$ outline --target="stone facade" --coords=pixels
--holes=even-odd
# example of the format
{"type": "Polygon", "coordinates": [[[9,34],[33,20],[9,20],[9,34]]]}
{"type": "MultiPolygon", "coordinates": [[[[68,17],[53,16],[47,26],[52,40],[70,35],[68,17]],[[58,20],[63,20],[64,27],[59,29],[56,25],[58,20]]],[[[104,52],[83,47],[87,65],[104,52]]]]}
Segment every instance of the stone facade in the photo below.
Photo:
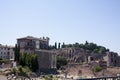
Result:
{"type": "Polygon", "coordinates": [[[9,46],[5,45],[1,45],[0,43],[0,57],[1,59],[14,60],[14,47],[9,46]]]}
{"type": "MultiPolygon", "coordinates": [[[[90,63],[94,61],[98,61],[96,62],[101,61],[102,61],[104,65],[104,62],[105,64],[103,57],[107,55],[105,54],[93,53],[89,53],[87,59],[88,59],[88,63],[90,63]]],[[[106,65],[107,65],[107,64],[106,63],[106,65]]]]}
{"type": "Polygon", "coordinates": [[[58,51],[57,55],[58,55],[62,56],[66,58],[68,62],[77,63],[81,63],[85,62],[88,63],[92,61],[99,60],[103,59],[103,56],[105,56],[105,54],[91,53],[90,52],[85,50],[81,48],[77,48],[71,47],[73,48],[62,48],[59,50],[58,51]]]}
{"type": "Polygon", "coordinates": [[[119,54],[112,52],[107,52],[105,58],[104,56],[104,60],[107,62],[107,66],[110,67],[120,67],[120,56],[117,55],[119,54]]]}
{"type": "Polygon", "coordinates": [[[30,36],[28,36],[26,37],[17,39],[17,44],[20,48],[20,52],[23,53],[34,53],[38,55],[38,60],[39,68],[39,72],[48,73],[52,73],[55,69],[56,71],[56,51],[47,50],[49,49],[49,38],[48,37],[44,38],[45,37],[41,38],[38,38],[30,36]]]}
{"type": "Polygon", "coordinates": [[[107,69],[107,62],[103,60],[99,60],[101,61],[98,61],[99,66],[103,68],[101,69],[107,69]]]}
{"type": "Polygon", "coordinates": [[[47,50],[37,50],[36,52],[38,56],[39,67],[39,71],[42,72],[50,72],[51,70],[55,70],[56,68],[56,55],[55,51],[47,50]]]}
{"type": "Polygon", "coordinates": [[[66,58],[68,62],[73,63],[77,63],[86,62],[87,60],[86,56],[87,57],[85,50],[81,48],[63,48],[57,51],[59,52],[56,54],[62,56],[66,58]]]}
{"type": "Polygon", "coordinates": [[[99,60],[97,61],[91,61],[89,64],[90,69],[94,69],[95,66],[99,66],[103,68],[102,69],[106,70],[107,68],[107,62],[103,60],[99,60]]]}
{"type": "Polygon", "coordinates": [[[42,71],[42,68],[48,68],[46,69],[56,68],[56,59],[54,53],[58,53],[55,55],[59,55],[65,57],[69,63],[81,63],[86,62],[84,63],[89,63],[93,61],[103,60],[101,61],[103,62],[99,64],[102,64],[104,67],[107,63],[107,67],[113,66],[114,67],[118,67],[116,66],[120,67],[120,56],[118,56],[118,54],[113,52],[109,52],[102,54],[90,52],[84,49],[80,48],[73,48],[75,47],[67,48],[62,48],[56,51],[52,51],[48,50],[49,46],[49,40],[48,36],[47,38],[42,37],[44,38],[38,38],[30,36],[28,36],[26,37],[17,39],[17,43],[19,47],[20,45],[20,52],[23,53],[33,53],[37,52],[39,56],[39,64],[44,64],[39,66],[41,67],[39,67],[42,71]]]}
{"type": "Polygon", "coordinates": [[[34,50],[44,49],[48,49],[49,45],[49,38],[48,37],[44,38],[46,37],[41,38],[31,37],[33,36],[28,36],[26,37],[17,39],[17,43],[19,47],[20,45],[20,52],[23,53],[23,52],[28,53],[33,53],[36,51],[34,50]]]}
{"type": "Polygon", "coordinates": [[[117,55],[119,54],[112,52],[107,52],[103,54],[95,53],[91,53],[93,52],[89,53],[83,49],[79,48],[60,48],[62,49],[58,50],[57,55],[59,55],[65,57],[69,63],[84,63],[82,62],[90,63],[96,61],[101,61],[99,64],[105,67],[107,66],[108,67],[120,67],[120,56],[117,55]]]}

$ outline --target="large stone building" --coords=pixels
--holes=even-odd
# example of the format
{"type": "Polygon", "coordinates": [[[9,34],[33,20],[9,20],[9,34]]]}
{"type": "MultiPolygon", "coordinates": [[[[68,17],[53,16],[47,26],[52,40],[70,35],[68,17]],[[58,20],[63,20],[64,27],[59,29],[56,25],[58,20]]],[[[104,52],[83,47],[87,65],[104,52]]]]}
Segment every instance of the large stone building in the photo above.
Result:
{"type": "Polygon", "coordinates": [[[36,52],[38,55],[39,69],[40,72],[51,72],[52,74],[52,71],[56,70],[56,52],[55,51],[47,50],[36,50],[36,52]]]}
{"type": "Polygon", "coordinates": [[[36,51],[34,50],[44,49],[48,49],[49,45],[49,38],[48,37],[44,38],[46,37],[41,38],[31,37],[33,36],[28,36],[26,37],[17,39],[17,43],[20,48],[20,52],[23,53],[23,52],[28,53],[33,53],[36,51]]]}
{"type": "Polygon", "coordinates": [[[1,59],[14,60],[14,47],[9,46],[5,45],[1,45],[0,43],[0,57],[1,59]]]}
{"type": "Polygon", "coordinates": [[[48,50],[49,46],[49,38],[48,37],[44,38],[45,37],[41,38],[38,38],[30,36],[28,36],[26,37],[17,39],[17,44],[20,48],[20,52],[23,53],[34,53],[38,55],[38,60],[39,68],[39,72],[51,73],[55,71],[56,69],[56,51],[54,51],[48,50]]]}

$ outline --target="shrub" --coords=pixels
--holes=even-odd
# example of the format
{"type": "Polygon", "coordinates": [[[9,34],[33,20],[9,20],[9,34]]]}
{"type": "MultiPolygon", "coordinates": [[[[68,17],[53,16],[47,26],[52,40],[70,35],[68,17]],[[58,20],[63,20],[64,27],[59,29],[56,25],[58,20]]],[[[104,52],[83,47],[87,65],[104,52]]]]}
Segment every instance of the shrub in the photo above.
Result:
{"type": "Polygon", "coordinates": [[[61,66],[67,65],[67,61],[66,58],[65,58],[61,56],[57,56],[57,69],[61,68],[61,66]]]}
{"type": "Polygon", "coordinates": [[[99,66],[95,66],[93,70],[95,72],[100,72],[102,69],[103,68],[99,66]]]}

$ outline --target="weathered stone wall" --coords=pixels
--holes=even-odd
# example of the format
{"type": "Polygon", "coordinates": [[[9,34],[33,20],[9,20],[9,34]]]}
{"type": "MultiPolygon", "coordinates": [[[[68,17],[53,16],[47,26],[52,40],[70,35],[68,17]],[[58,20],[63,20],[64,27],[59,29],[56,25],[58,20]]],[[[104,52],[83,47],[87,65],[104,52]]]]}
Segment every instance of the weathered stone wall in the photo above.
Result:
{"type": "Polygon", "coordinates": [[[118,56],[118,54],[113,52],[109,52],[102,54],[96,53],[92,53],[94,52],[89,53],[83,49],[79,48],[63,48],[59,50],[58,51],[57,55],[59,55],[65,57],[69,63],[80,63],[85,62],[90,63],[92,61],[96,61],[101,60],[106,62],[102,63],[105,65],[105,63],[108,67],[112,66],[110,67],[120,67],[120,56],[118,56]]]}
{"type": "Polygon", "coordinates": [[[14,47],[9,46],[5,45],[0,45],[0,57],[1,59],[14,60],[14,47]]]}
{"type": "Polygon", "coordinates": [[[49,45],[49,38],[48,37],[46,38],[42,37],[44,38],[38,38],[30,36],[28,36],[26,37],[17,39],[17,45],[20,46],[20,52],[23,53],[34,53],[37,48],[37,50],[42,49],[48,49],[49,45]]]}
{"type": "Polygon", "coordinates": [[[58,54],[56,54],[62,56],[66,58],[68,62],[73,63],[78,63],[85,62],[87,60],[86,55],[86,53],[84,49],[78,48],[63,48],[59,50],[58,49],[58,54]]]}
{"type": "Polygon", "coordinates": [[[104,60],[107,62],[107,66],[110,67],[120,67],[120,58],[117,53],[111,52],[107,52],[106,57],[105,55],[104,60]]]}
{"type": "Polygon", "coordinates": [[[36,52],[38,55],[39,69],[39,71],[43,71],[44,73],[44,69],[46,71],[47,70],[48,71],[52,69],[56,69],[56,55],[55,51],[45,50],[37,50],[36,52]]]}

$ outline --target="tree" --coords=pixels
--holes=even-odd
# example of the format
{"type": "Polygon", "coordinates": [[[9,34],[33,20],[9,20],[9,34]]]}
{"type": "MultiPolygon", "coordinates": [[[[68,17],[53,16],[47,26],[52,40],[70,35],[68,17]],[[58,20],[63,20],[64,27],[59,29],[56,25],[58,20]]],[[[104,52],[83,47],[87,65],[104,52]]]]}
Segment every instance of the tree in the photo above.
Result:
{"type": "Polygon", "coordinates": [[[55,42],[55,49],[57,49],[57,42],[55,42]]]}
{"type": "Polygon", "coordinates": [[[58,45],[58,49],[60,49],[61,48],[61,44],[59,43],[58,45]]]}
{"type": "Polygon", "coordinates": [[[93,69],[94,72],[98,72],[102,71],[102,67],[98,66],[95,66],[93,69]]]}
{"type": "Polygon", "coordinates": [[[20,59],[19,64],[24,67],[27,66],[34,72],[38,70],[39,66],[38,63],[38,59],[37,54],[32,54],[22,53],[24,54],[20,54],[20,59]]]}
{"type": "Polygon", "coordinates": [[[73,45],[72,44],[68,44],[68,47],[73,47],[73,45]]]}
{"type": "Polygon", "coordinates": [[[16,43],[14,50],[15,56],[14,60],[18,62],[19,62],[20,52],[20,45],[19,47],[16,43]]]}
{"type": "Polygon", "coordinates": [[[20,52],[20,45],[18,45],[18,50],[17,54],[18,52],[18,56],[17,59],[18,57],[17,61],[19,62],[20,52]]]}
{"type": "Polygon", "coordinates": [[[89,44],[87,40],[85,43],[85,45],[88,45],[89,44]]]}
{"type": "Polygon", "coordinates": [[[15,55],[14,60],[17,61],[17,45],[16,43],[14,50],[15,55]]]}
{"type": "Polygon", "coordinates": [[[79,47],[85,49],[85,48],[84,44],[79,44],[79,47]]]}
{"type": "Polygon", "coordinates": [[[24,59],[24,54],[26,53],[21,53],[20,56],[19,61],[19,65],[24,66],[25,66],[24,59]]]}
{"type": "Polygon", "coordinates": [[[99,50],[98,54],[99,53],[105,53],[106,51],[107,50],[103,47],[100,47],[99,50]]]}
{"type": "Polygon", "coordinates": [[[67,62],[66,58],[65,58],[61,56],[57,56],[57,67],[58,69],[62,67],[61,66],[67,65],[67,62]]]}
{"type": "Polygon", "coordinates": [[[63,41],[62,48],[65,48],[65,43],[63,41]]]}
{"type": "Polygon", "coordinates": [[[38,70],[38,62],[37,55],[32,55],[31,60],[31,70],[34,71],[34,72],[38,70]]]}
{"type": "Polygon", "coordinates": [[[73,44],[73,48],[74,47],[78,48],[79,47],[79,43],[75,42],[77,43],[73,44]]]}

